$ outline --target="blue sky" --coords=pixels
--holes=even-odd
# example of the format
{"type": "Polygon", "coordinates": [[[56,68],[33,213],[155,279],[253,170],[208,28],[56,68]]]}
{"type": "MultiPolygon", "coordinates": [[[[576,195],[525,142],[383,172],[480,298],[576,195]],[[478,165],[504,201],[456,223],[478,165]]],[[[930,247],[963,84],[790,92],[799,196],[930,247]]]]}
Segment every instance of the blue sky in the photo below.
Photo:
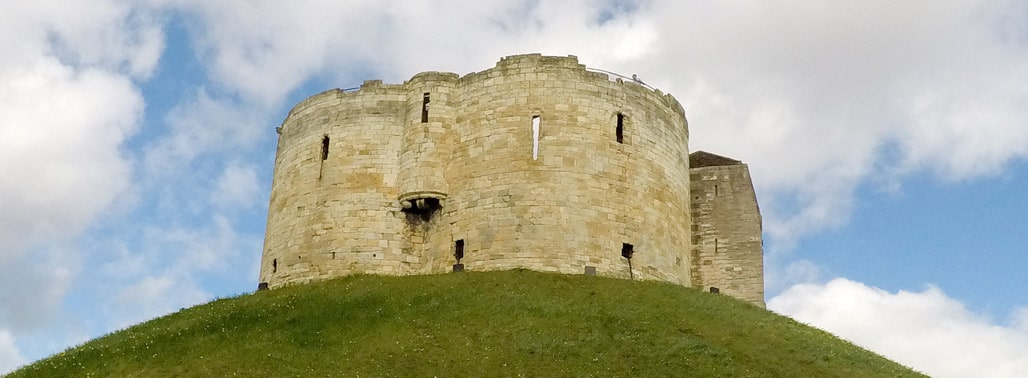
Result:
{"type": "Polygon", "coordinates": [[[587,66],[633,75],[674,96],[687,108],[693,150],[704,149],[748,162],[764,216],[768,308],[826,330],[935,376],[1015,376],[1028,370],[1028,232],[1028,23],[1028,4],[1019,1],[797,2],[693,1],[333,1],[273,2],[173,0],[7,2],[0,19],[0,183],[0,373],[128,325],[217,298],[255,290],[278,126],[293,103],[328,88],[357,86],[367,78],[399,83],[420,71],[474,72],[492,67],[501,56],[531,52],[576,56],[587,66]]]}

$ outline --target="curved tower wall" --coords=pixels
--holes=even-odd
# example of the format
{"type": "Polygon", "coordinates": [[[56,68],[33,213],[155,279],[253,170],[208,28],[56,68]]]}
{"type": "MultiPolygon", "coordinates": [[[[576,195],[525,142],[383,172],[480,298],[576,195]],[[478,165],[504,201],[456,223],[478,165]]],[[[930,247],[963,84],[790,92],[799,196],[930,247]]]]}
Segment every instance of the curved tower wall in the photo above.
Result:
{"type": "Polygon", "coordinates": [[[599,274],[627,278],[631,276],[688,283],[688,237],[689,223],[688,194],[687,126],[680,106],[674,99],[636,84],[609,80],[607,75],[589,72],[574,59],[528,55],[504,58],[495,68],[461,78],[462,101],[457,122],[460,138],[450,163],[450,183],[461,183],[451,196],[454,239],[465,239],[468,269],[505,269],[517,267],[566,273],[582,273],[587,266],[594,267],[599,274]],[[632,244],[634,275],[628,272],[628,260],[622,257],[622,246],[632,244]],[[623,114],[623,144],[616,141],[616,114],[623,114]],[[539,117],[538,140],[533,134],[533,117],[539,117]],[[533,159],[533,145],[537,142],[537,155],[533,159]]]}
{"type": "Polygon", "coordinates": [[[399,86],[388,86],[373,81],[365,83],[359,93],[334,90],[315,95],[294,107],[280,129],[260,281],[274,286],[289,282],[301,282],[356,273],[376,273],[399,274],[416,261],[401,253],[403,222],[394,206],[398,193],[398,157],[401,150],[406,92],[399,86]],[[328,136],[327,152],[324,143],[328,136]]]}
{"type": "Polygon", "coordinates": [[[260,281],[271,286],[358,273],[413,274],[448,272],[453,268],[456,241],[462,240],[466,270],[486,270],[520,268],[567,273],[594,271],[600,275],[662,280],[687,285],[691,284],[688,131],[683,109],[673,97],[629,81],[611,80],[604,74],[587,71],[575,58],[525,55],[504,58],[494,68],[460,77],[446,73],[421,73],[399,86],[370,81],[354,92],[330,91],[313,96],[295,106],[281,126],[260,281]],[[430,96],[427,121],[422,123],[424,93],[430,96]],[[418,208],[418,200],[439,200],[436,207],[418,208]],[[323,161],[323,137],[329,136],[329,152],[323,161]],[[631,263],[621,254],[629,244],[633,253],[631,263]],[[533,116],[539,119],[538,138],[533,131],[533,116]],[[618,113],[622,124],[621,142],[617,137],[618,113]]]}
{"type": "Polygon", "coordinates": [[[454,85],[458,78],[456,74],[449,73],[425,72],[416,75],[404,85],[407,92],[407,110],[403,133],[402,149],[400,157],[400,197],[401,205],[406,208],[421,208],[428,210],[423,200],[428,199],[445,200],[448,190],[445,175],[451,149],[452,129],[455,117],[455,111],[451,102],[454,85]]]}

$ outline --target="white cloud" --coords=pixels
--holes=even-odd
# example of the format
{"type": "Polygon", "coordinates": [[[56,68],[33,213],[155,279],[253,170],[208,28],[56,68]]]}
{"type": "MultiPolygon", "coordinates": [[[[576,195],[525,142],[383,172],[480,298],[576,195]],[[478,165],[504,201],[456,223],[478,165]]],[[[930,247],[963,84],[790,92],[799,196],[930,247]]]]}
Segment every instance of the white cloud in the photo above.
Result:
{"type": "Polygon", "coordinates": [[[207,271],[215,271],[232,266],[231,262],[245,250],[247,245],[245,240],[237,233],[231,219],[219,213],[214,213],[209,221],[194,228],[153,228],[147,231],[149,238],[159,245],[168,249],[161,249],[154,251],[159,253],[173,251],[170,261],[165,263],[170,269],[183,274],[190,274],[207,271]]]}
{"type": "Polygon", "coordinates": [[[962,303],[947,296],[936,287],[930,287],[921,292],[902,291],[891,293],[842,278],[837,278],[825,284],[803,284],[795,286],[768,301],[769,309],[828,331],[887,357],[933,376],[944,377],[1020,377],[1028,370],[1028,330],[1024,326],[1026,310],[1015,314],[1015,321],[1009,326],[997,325],[967,310],[962,303]]]}
{"type": "Polygon", "coordinates": [[[797,260],[783,261],[776,256],[769,256],[764,260],[765,293],[776,293],[798,284],[816,282],[820,280],[823,274],[822,268],[812,261],[806,260],[797,260]]]}
{"type": "Polygon", "coordinates": [[[75,71],[50,59],[41,59],[31,67],[0,71],[0,135],[0,172],[0,193],[5,199],[5,210],[0,217],[0,243],[14,248],[5,248],[5,254],[22,250],[35,242],[76,235],[87,225],[99,211],[108,206],[129,184],[130,164],[119,150],[119,146],[134,130],[142,109],[142,99],[126,79],[102,71],[92,70],[75,71]]]}
{"type": "Polygon", "coordinates": [[[3,290],[0,294],[0,324],[16,332],[37,329],[52,320],[76,271],[70,267],[82,258],[66,245],[84,230],[130,186],[131,164],[120,150],[121,144],[136,131],[143,109],[143,100],[128,76],[115,72],[123,68],[130,74],[145,75],[154,63],[132,48],[157,50],[161,48],[132,42],[125,55],[96,54],[116,43],[108,38],[118,35],[128,11],[115,3],[91,2],[48,4],[33,2],[14,7],[0,15],[0,46],[5,52],[0,58],[0,152],[0,196],[5,210],[0,213],[0,260],[3,264],[3,290]]]}
{"type": "Polygon", "coordinates": [[[43,0],[23,3],[7,7],[0,17],[0,47],[5,52],[0,61],[0,70],[9,69],[13,63],[31,61],[44,56],[61,58],[62,64],[75,67],[96,67],[111,71],[122,72],[138,77],[148,77],[156,65],[163,47],[163,32],[149,9],[121,1],[103,0],[99,1],[81,0],[74,1],[43,0]]]}
{"type": "Polygon", "coordinates": [[[251,165],[245,165],[235,162],[226,166],[220,177],[217,181],[216,187],[211,197],[211,202],[217,206],[231,208],[240,208],[245,209],[254,207],[259,202],[258,198],[261,186],[258,181],[258,175],[255,167],[251,165]]]}
{"type": "Polygon", "coordinates": [[[6,330],[0,329],[0,374],[5,374],[27,363],[27,359],[21,355],[15,343],[14,337],[6,330]]]}
{"type": "Polygon", "coordinates": [[[1010,78],[1028,76],[1028,53],[1023,42],[1010,42],[1008,25],[1025,23],[1023,3],[1002,1],[906,2],[898,7],[894,2],[756,4],[736,1],[694,2],[664,1],[653,7],[663,53],[625,64],[647,67],[685,104],[692,128],[692,147],[714,150],[749,162],[759,190],[769,237],[785,245],[803,235],[844,224],[853,207],[853,191],[860,183],[927,169],[954,180],[998,173],[1010,160],[1028,157],[1028,112],[1022,105],[1028,95],[1028,83],[1010,78]]]}
{"type": "Polygon", "coordinates": [[[0,288],[0,353],[0,371],[15,362],[23,362],[22,353],[33,349],[17,349],[14,343],[47,344],[38,333],[65,318],[60,311],[67,292],[79,277],[79,264],[86,259],[82,250],[70,246],[131,188],[132,161],[122,152],[122,144],[137,131],[144,107],[143,99],[133,80],[147,78],[156,66],[164,42],[161,30],[147,11],[121,1],[44,1],[13,3],[0,12],[0,107],[0,197],[4,205],[0,215],[0,288]]]}
{"type": "Polygon", "coordinates": [[[114,307],[110,309],[111,317],[109,326],[113,329],[122,329],[145,320],[173,312],[185,307],[189,307],[211,300],[211,294],[199,287],[196,282],[188,277],[172,273],[149,275],[129,285],[120,288],[113,302],[114,307]]]}
{"type": "Polygon", "coordinates": [[[65,256],[72,250],[62,247],[33,249],[30,254],[25,254],[7,259],[0,270],[0,286],[5,289],[0,291],[0,326],[15,332],[39,329],[55,319],[62,299],[77,273],[76,263],[81,260],[75,255],[65,256]]]}
{"type": "Polygon", "coordinates": [[[1011,322],[1012,326],[1019,330],[1023,333],[1028,334],[1028,307],[1022,307],[1015,310],[1013,313],[1011,322]]]}
{"type": "Polygon", "coordinates": [[[136,243],[137,249],[120,248],[117,242],[96,246],[109,252],[103,256],[103,263],[96,272],[88,272],[95,285],[95,295],[106,299],[95,304],[98,312],[107,318],[104,323],[105,329],[121,328],[172,311],[202,303],[211,299],[210,282],[234,282],[241,277],[256,282],[250,268],[254,260],[258,260],[262,235],[239,234],[229,217],[216,213],[206,220],[193,222],[187,228],[160,224],[141,225],[141,240],[136,243]]]}
{"type": "Polygon", "coordinates": [[[196,173],[189,170],[189,164],[199,156],[215,153],[239,153],[242,149],[252,146],[262,134],[267,135],[272,129],[267,125],[265,113],[245,105],[237,104],[225,98],[214,98],[201,89],[191,98],[182,102],[168,113],[166,121],[170,128],[169,134],[153,140],[147,148],[144,156],[146,173],[153,178],[175,178],[187,174],[192,175],[196,173]]]}
{"type": "Polygon", "coordinates": [[[272,2],[257,3],[238,1],[183,1],[174,2],[176,7],[199,16],[202,21],[197,35],[215,80],[259,103],[277,104],[284,95],[312,77],[325,74],[344,76],[348,81],[341,85],[355,84],[369,77],[354,77],[350,74],[374,72],[390,80],[401,80],[416,72],[428,70],[467,72],[481,69],[504,55],[536,51],[550,53],[605,57],[610,60],[638,57],[654,50],[657,37],[653,26],[643,21],[617,17],[599,22],[615,3],[588,1],[456,1],[396,2],[362,1],[310,1],[303,5],[272,2]]]}
{"type": "Polygon", "coordinates": [[[153,68],[163,44],[158,30],[144,13],[115,1],[85,1],[71,2],[40,1],[7,8],[0,18],[0,80],[0,169],[0,197],[4,198],[4,212],[0,213],[0,244],[5,246],[0,255],[0,262],[12,258],[32,247],[68,240],[78,234],[129,185],[130,164],[120,151],[120,144],[134,133],[143,109],[142,97],[126,75],[146,76],[153,68]],[[140,33],[130,33],[128,27],[140,33]]]}

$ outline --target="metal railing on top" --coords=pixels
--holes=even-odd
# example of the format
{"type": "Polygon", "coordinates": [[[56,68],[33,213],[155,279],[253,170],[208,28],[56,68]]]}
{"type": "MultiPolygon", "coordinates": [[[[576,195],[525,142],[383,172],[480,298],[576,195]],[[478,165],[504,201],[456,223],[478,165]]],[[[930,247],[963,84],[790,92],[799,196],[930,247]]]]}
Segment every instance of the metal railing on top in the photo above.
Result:
{"type": "Polygon", "coordinates": [[[656,90],[657,89],[647,84],[638,78],[638,76],[634,74],[630,77],[614,72],[606,70],[595,68],[586,67],[587,71],[603,73],[627,80],[629,80],[652,90],[656,90]]]}

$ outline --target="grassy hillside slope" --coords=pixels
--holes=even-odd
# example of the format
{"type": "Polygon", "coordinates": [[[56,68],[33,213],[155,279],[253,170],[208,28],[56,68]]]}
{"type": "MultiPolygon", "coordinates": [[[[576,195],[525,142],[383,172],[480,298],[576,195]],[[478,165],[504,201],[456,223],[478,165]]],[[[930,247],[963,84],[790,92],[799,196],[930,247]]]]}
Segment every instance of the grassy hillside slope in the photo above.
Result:
{"type": "Polygon", "coordinates": [[[737,300],[669,284],[518,271],[398,277],[356,276],[316,284],[295,286],[211,302],[116,332],[13,372],[12,377],[105,376],[423,376],[611,376],[634,377],[681,376],[761,376],[828,377],[920,376],[911,370],[820,331],[737,300]]]}

